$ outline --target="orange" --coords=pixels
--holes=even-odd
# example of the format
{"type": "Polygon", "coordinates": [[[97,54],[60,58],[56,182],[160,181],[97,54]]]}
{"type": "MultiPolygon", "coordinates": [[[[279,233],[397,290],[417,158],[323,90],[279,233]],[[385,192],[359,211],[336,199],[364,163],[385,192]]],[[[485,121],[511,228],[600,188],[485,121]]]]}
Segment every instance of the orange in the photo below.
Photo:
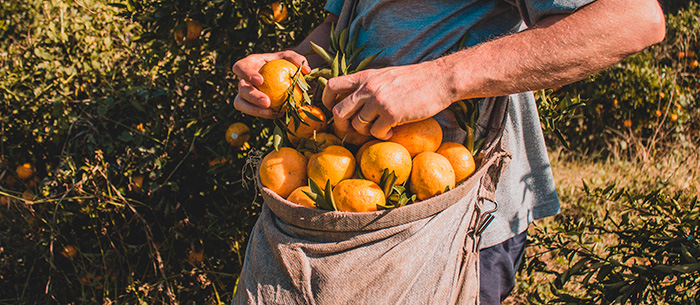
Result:
{"type": "Polygon", "coordinates": [[[311,194],[311,190],[309,186],[301,186],[296,189],[291,193],[287,199],[288,200],[297,204],[307,207],[312,208],[317,208],[314,202],[304,191],[311,194]]]}
{"type": "Polygon", "coordinates": [[[311,156],[308,163],[307,168],[308,177],[318,184],[322,189],[326,184],[330,180],[331,186],[335,186],[341,181],[352,177],[356,167],[354,155],[349,150],[342,146],[332,145],[320,152],[311,156]]]}
{"type": "Polygon", "coordinates": [[[287,19],[288,14],[288,10],[286,5],[282,4],[279,2],[275,2],[271,4],[271,11],[268,9],[263,10],[263,16],[262,20],[267,24],[280,23],[287,19]]]}
{"type": "Polygon", "coordinates": [[[334,134],[345,143],[353,145],[359,147],[371,140],[374,139],[372,136],[367,136],[359,133],[352,128],[347,132],[342,132],[336,128],[334,128],[334,134]]]}
{"type": "Polygon", "coordinates": [[[670,115],[670,120],[674,122],[678,120],[678,115],[674,113],[670,115]]]}
{"type": "Polygon", "coordinates": [[[443,193],[448,186],[452,190],[455,185],[455,174],[448,159],[438,153],[432,152],[423,152],[414,157],[413,161],[413,165],[410,182],[410,190],[416,195],[418,200],[424,200],[443,193]]]}
{"type": "Polygon", "coordinates": [[[34,173],[34,169],[32,165],[29,163],[25,163],[21,165],[20,165],[16,168],[16,172],[19,178],[23,180],[30,178],[34,173]]]}
{"type": "Polygon", "coordinates": [[[134,191],[134,192],[139,193],[142,191],[144,183],[144,178],[146,178],[142,175],[137,175],[132,178],[132,181],[131,186],[134,191]]]}
{"type": "Polygon", "coordinates": [[[209,167],[213,167],[220,164],[224,164],[229,161],[226,160],[228,159],[221,157],[223,158],[217,158],[211,159],[208,163],[209,167]]]}
{"type": "MultiPolygon", "coordinates": [[[[274,109],[278,109],[285,104],[289,98],[288,92],[294,82],[293,78],[298,68],[296,65],[284,59],[275,59],[264,64],[259,71],[263,78],[263,83],[256,88],[266,94],[270,99],[271,103],[270,108],[274,109]]],[[[300,87],[297,85],[293,91],[293,99],[295,103],[300,103],[303,98],[303,93],[300,87]]]]}
{"type": "Polygon", "coordinates": [[[442,130],[438,122],[434,118],[429,118],[424,120],[408,123],[394,127],[392,136],[388,141],[399,143],[407,149],[412,157],[414,157],[420,153],[426,151],[435,152],[439,147],[442,141],[442,130]]]}
{"type": "Polygon", "coordinates": [[[662,116],[662,114],[663,114],[661,110],[656,110],[654,115],[656,116],[654,117],[658,117],[657,118],[662,116]]]}
{"type": "Polygon", "coordinates": [[[276,151],[274,150],[266,155],[261,162],[259,172],[260,178],[263,185],[284,198],[288,197],[294,189],[307,184],[307,159],[300,152],[288,147],[283,147],[276,151]]]}
{"type": "Polygon", "coordinates": [[[239,148],[243,146],[245,142],[249,140],[250,136],[249,131],[250,133],[250,128],[245,124],[241,122],[237,122],[230,125],[227,129],[225,135],[225,139],[231,146],[239,148]]]}
{"type": "Polygon", "coordinates": [[[382,142],[382,141],[375,139],[373,140],[371,140],[363,144],[358,150],[355,156],[357,161],[358,165],[361,164],[361,157],[363,152],[370,146],[374,144],[382,142]]]}
{"type": "Polygon", "coordinates": [[[204,256],[203,251],[195,251],[191,249],[189,249],[187,254],[187,258],[186,260],[191,264],[196,265],[201,264],[204,260],[204,256]]]}
{"type": "Polygon", "coordinates": [[[66,245],[62,250],[61,254],[65,257],[70,259],[74,258],[78,255],[78,251],[76,247],[71,245],[66,245]]]}
{"type": "Polygon", "coordinates": [[[632,121],[630,119],[626,119],[623,121],[623,125],[626,127],[632,127],[632,121]]]}
{"type": "Polygon", "coordinates": [[[202,25],[196,20],[195,20],[188,18],[186,21],[187,28],[186,29],[186,36],[185,43],[189,43],[194,41],[200,37],[202,30],[202,25]]]}
{"type": "Polygon", "coordinates": [[[452,142],[445,142],[438,148],[437,153],[447,158],[451,165],[455,173],[455,180],[457,183],[461,182],[470,176],[475,171],[476,167],[472,153],[464,146],[458,143],[452,142]]]}
{"type": "Polygon", "coordinates": [[[22,193],[22,198],[26,201],[28,201],[25,203],[29,203],[29,201],[33,201],[37,198],[36,197],[32,191],[28,189],[22,193]]]}
{"type": "Polygon", "coordinates": [[[385,205],[386,201],[383,191],[377,184],[371,181],[363,179],[348,179],[339,183],[332,191],[336,206],[339,211],[354,212],[363,212],[376,211],[379,205],[385,205]]]}
{"type": "Polygon", "coordinates": [[[193,42],[198,39],[202,31],[202,27],[201,23],[196,20],[189,18],[185,18],[185,24],[177,26],[174,31],[174,40],[180,44],[193,42]]]}
{"type": "Polygon", "coordinates": [[[384,170],[394,171],[397,177],[396,184],[403,184],[408,178],[411,172],[411,166],[412,162],[411,157],[407,149],[400,144],[393,142],[381,142],[370,146],[364,150],[361,159],[361,171],[365,178],[379,184],[384,170]]]}
{"type": "Polygon", "coordinates": [[[319,132],[325,130],[327,126],[327,118],[321,108],[311,105],[305,105],[298,108],[298,113],[304,122],[297,122],[293,115],[287,126],[288,130],[293,133],[288,133],[289,140],[295,145],[299,145],[300,138],[311,138],[315,132],[319,132]],[[314,116],[315,118],[309,116],[306,112],[307,112],[314,116]],[[298,128],[294,127],[298,124],[298,128]],[[321,120],[319,122],[315,119],[321,120]]]}
{"type": "Polygon", "coordinates": [[[301,144],[297,148],[302,151],[305,156],[310,157],[314,154],[319,152],[329,146],[336,145],[342,145],[342,141],[335,136],[335,135],[323,132],[319,132],[312,135],[307,139],[300,139],[301,144]]]}
{"type": "Polygon", "coordinates": [[[16,186],[17,186],[18,181],[14,176],[8,175],[5,179],[5,181],[4,182],[6,187],[10,187],[12,188],[16,186]]]}
{"type": "Polygon", "coordinates": [[[320,132],[310,136],[309,139],[313,140],[319,147],[321,150],[329,146],[336,145],[341,145],[341,140],[337,137],[335,135],[323,132],[320,132]]]}

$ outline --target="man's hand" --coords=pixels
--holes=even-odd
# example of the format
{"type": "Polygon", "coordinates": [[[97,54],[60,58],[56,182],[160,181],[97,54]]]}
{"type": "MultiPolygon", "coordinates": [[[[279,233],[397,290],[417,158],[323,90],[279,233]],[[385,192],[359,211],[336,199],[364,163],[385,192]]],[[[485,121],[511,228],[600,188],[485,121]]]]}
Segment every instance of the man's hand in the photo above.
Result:
{"type": "Polygon", "coordinates": [[[581,79],[605,69],[629,55],[662,40],[665,34],[664,14],[656,0],[598,0],[568,15],[554,15],[544,18],[527,30],[512,35],[504,36],[434,60],[414,65],[362,71],[358,73],[329,80],[323,95],[323,102],[333,113],[338,128],[345,130],[351,126],[363,134],[370,134],[382,140],[391,136],[391,128],[397,125],[430,117],[448,107],[451,102],[462,99],[506,95],[521,92],[561,86],[581,79]],[[336,104],[337,95],[348,96],[336,104]]]}
{"type": "Polygon", "coordinates": [[[262,92],[255,88],[263,83],[263,77],[258,72],[261,67],[267,62],[276,59],[285,59],[293,63],[298,66],[302,66],[302,73],[308,74],[311,70],[305,57],[293,51],[282,51],[284,52],[257,54],[250,55],[236,62],[233,66],[233,71],[239,79],[238,89],[238,93],[234,100],[234,107],[238,110],[244,113],[259,117],[268,118],[276,118],[275,112],[270,108],[270,98],[262,92]]]}
{"type": "Polygon", "coordinates": [[[345,131],[351,126],[361,134],[372,135],[379,139],[388,139],[392,134],[392,127],[405,123],[431,117],[449,106],[454,98],[446,85],[445,77],[435,60],[418,64],[363,71],[350,75],[333,78],[328,81],[323,93],[323,103],[327,108],[332,110],[335,122],[335,127],[345,131]],[[340,101],[336,101],[336,97],[348,95],[340,101]]]}

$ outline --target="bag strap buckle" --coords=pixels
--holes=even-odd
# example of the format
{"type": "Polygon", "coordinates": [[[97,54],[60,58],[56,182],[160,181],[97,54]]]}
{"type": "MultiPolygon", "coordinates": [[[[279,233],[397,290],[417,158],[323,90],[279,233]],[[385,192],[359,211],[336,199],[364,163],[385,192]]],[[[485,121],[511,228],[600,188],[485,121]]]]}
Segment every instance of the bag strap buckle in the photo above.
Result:
{"type": "Polygon", "coordinates": [[[493,203],[494,207],[488,210],[483,210],[485,198],[480,198],[477,202],[475,209],[475,211],[472,215],[471,224],[468,231],[467,230],[467,235],[472,237],[474,239],[474,243],[472,243],[472,252],[474,252],[478,249],[480,242],[480,236],[491,223],[495,217],[494,218],[493,213],[497,211],[498,207],[498,203],[494,201],[488,201],[493,203]]]}

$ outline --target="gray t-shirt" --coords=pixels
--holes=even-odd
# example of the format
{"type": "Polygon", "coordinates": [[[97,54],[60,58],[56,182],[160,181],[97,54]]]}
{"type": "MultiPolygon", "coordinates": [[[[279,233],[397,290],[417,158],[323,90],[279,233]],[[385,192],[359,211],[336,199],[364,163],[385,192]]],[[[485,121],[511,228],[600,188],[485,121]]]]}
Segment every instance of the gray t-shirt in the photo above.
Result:
{"type": "MultiPolygon", "coordinates": [[[[358,45],[367,44],[360,58],[382,51],[373,63],[373,67],[405,65],[434,59],[455,51],[463,36],[466,48],[502,36],[515,33],[549,15],[569,13],[595,0],[439,0],[435,1],[413,0],[328,0],[325,9],[339,16],[339,27],[349,27],[350,37],[358,33],[358,45]]],[[[497,188],[496,197],[498,208],[493,221],[482,236],[481,247],[488,247],[504,241],[527,229],[528,224],[534,220],[559,213],[560,209],[533,93],[511,94],[504,134],[507,150],[512,153],[513,158],[497,188]]],[[[459,128],[454,122],[439,114],[437,118],[446,130],[459,128]]],[[[499,64],[497,59],[484,58],[484,64],[499,64]]]]}

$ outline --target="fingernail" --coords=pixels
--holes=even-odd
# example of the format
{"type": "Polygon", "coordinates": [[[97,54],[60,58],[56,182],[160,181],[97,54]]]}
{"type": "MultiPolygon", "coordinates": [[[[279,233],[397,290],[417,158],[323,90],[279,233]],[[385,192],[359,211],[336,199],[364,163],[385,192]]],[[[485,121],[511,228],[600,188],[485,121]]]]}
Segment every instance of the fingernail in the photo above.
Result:
{"type": "Polygon", "coordinates": [[[251,77],[251,82],[255,85],[261,85],[263,82],[263,78],[260,76],[255,76],[251,77]]]}

